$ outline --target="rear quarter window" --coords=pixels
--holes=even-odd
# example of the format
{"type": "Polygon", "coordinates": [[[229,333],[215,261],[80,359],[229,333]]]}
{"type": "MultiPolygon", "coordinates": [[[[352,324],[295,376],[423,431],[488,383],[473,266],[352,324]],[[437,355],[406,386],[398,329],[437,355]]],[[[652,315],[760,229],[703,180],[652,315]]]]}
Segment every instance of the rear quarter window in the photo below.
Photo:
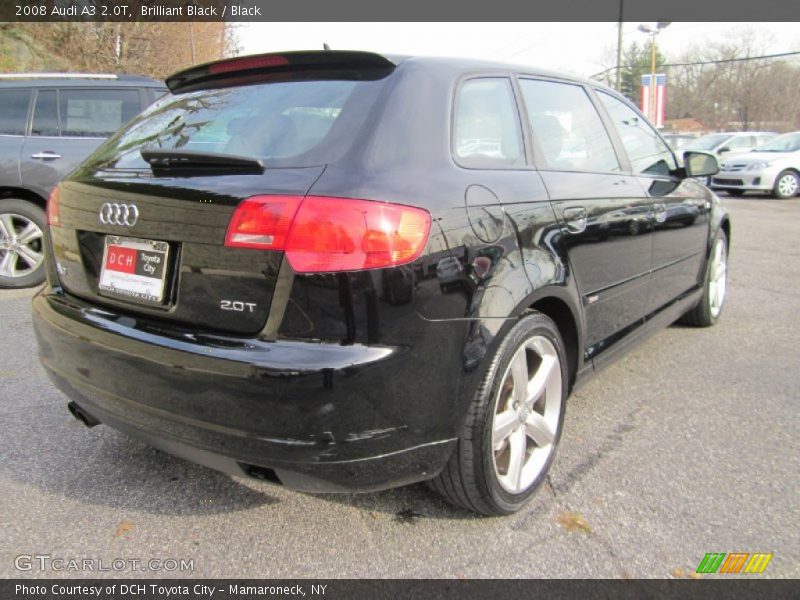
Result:
{"type": "Polygon", "coordinates": [[[520,122],[515,99],[509,78],[502,78],[485,77],[464,81],[457,92],[455,108],[453,146],[452,150],[457,163],[467,168],[488,168],[518,167],[524,165],[524,155],[520,122]]]}

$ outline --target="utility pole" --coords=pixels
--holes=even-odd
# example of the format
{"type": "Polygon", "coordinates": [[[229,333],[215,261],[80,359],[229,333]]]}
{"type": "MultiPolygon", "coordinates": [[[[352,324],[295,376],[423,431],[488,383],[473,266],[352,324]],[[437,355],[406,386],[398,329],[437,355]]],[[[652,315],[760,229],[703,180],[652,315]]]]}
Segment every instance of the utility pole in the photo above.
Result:
{"type": "Polygon", "coordinates": [[[190,39],[191,51],[191,62],[193,66],[196,63],[195,52],[195,42],[193,25],[193,21],[190,21],[189,24],[190,39]]]}
{"type": "Polygon", "coordinates": [[[621,80],[623,33],[623,18],[624,0],[619,0],[618,36],[617,44],[615,88],[618,92],[621,91],[621,80]]]}
{"type": "Polygon", "coordinates": [[[652,122],[656,123],[656,100],[657,96],[656,87],[656,76],[655,78],[657,52],[656,41],[656,36],[665,28],[670,25],[670,22],[658,22],[654,28],[647,25],[639,25],[637,29],[650,37],[651,49],[651,60],[650,83],[648,106],[648,116],[652,122]]]}

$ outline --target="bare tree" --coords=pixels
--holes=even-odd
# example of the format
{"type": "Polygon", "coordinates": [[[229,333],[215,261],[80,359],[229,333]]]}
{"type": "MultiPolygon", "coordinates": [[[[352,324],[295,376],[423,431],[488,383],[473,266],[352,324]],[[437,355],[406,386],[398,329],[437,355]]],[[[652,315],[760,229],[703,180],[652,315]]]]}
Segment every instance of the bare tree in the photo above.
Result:
{"type": "Polygon", "coordinates": [[[230,24],[218,22],[171,23],[138,21],[129,23],[97,22],[34,23],[14,24],[1,30],[5,46],[25,47],[25,51],[16,52],[11,60],[0,61],[0,68],[7,71],[18,70],[37,70],[103,72],[121,72],[161,78],[175,71],[193,64],[215,60],[237,51],[235,31],[230,24]],[[12,44],[11,37],[17,41],[12,44]]]}
{"type": "Polygon", "coordinates": [[[669,69],[667,115],[670,119],[693,117],[711,128],[721,130],[742,130],[765,129],[782,131],[800,128],[800,66],[794,61],[758,58],[768,53],[768,43],[751,29],[732,30],[724,42],[707,44],[700,48],[694,47],[670,63],[696,63],[669,69]]]}

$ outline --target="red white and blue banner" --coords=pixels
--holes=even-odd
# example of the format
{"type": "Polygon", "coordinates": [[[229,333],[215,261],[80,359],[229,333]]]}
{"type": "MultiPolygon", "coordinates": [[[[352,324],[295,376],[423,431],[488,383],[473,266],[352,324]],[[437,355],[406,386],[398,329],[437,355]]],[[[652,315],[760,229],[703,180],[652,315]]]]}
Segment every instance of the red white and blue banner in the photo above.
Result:
{"type": "Polygon", "coordinates": [[[649,74],[642,75],[641,98],[641,110],[650,120],[657,127],[663,127],[664,123],[665,106],[666,98],[666,74],[655,74],[655,90],[650,83],[653,76],[649,74]]]}

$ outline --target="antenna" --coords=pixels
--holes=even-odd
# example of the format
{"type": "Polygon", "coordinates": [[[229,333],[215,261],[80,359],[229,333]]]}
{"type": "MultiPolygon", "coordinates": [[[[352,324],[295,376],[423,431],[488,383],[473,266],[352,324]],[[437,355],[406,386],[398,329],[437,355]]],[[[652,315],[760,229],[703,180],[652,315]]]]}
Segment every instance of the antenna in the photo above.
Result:
{"type": "Polygon", "coordinates": [[[323,43],[323,48],[325,51],[329,51],[330,50],[330,46],[326,43],[323,43]]]}

